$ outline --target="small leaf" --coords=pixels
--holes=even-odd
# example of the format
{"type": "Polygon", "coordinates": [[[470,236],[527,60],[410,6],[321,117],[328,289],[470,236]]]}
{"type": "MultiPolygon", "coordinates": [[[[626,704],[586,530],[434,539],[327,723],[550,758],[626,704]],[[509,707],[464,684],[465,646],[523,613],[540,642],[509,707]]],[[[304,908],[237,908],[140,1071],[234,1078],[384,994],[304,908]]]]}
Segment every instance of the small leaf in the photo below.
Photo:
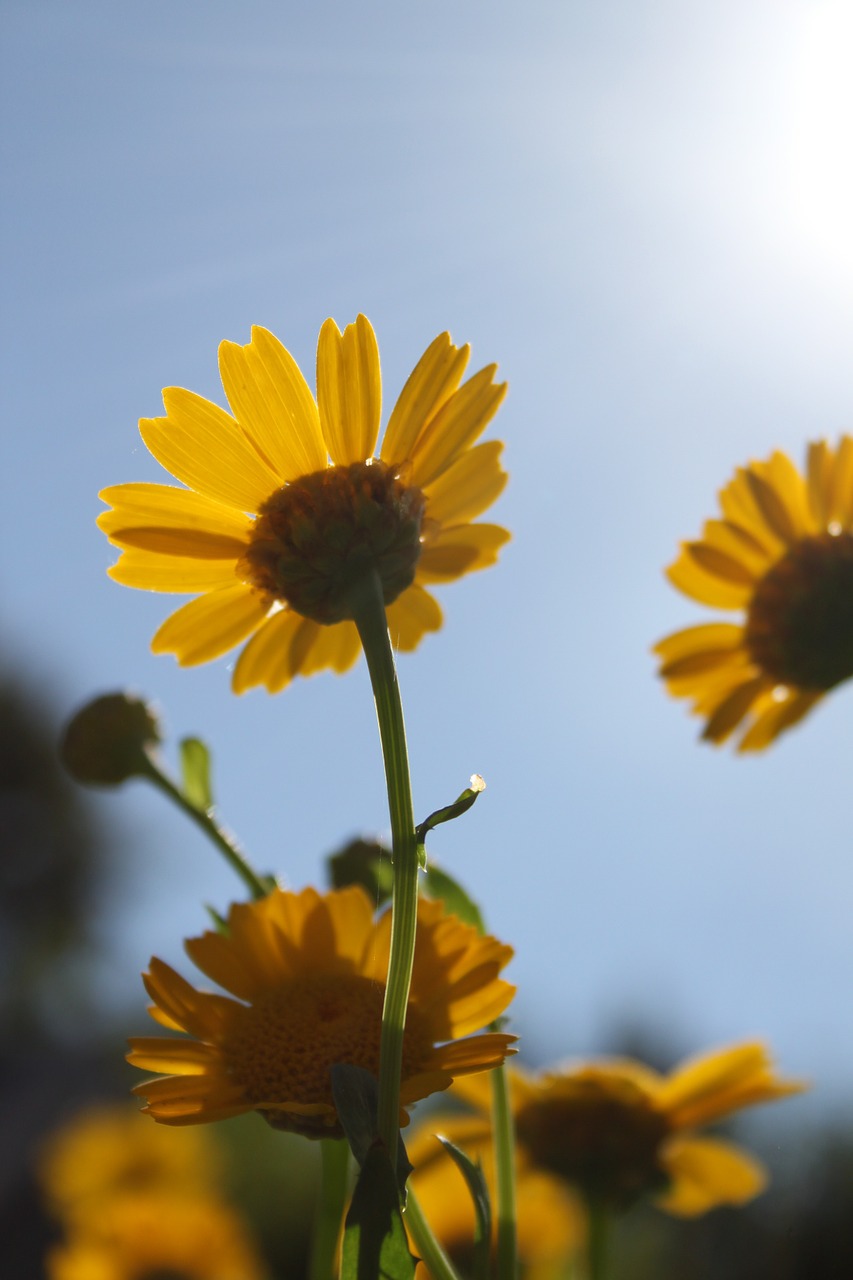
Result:
{"type": "Polygon", "coordinates": [[[479,907],[459,883],[445,871],[432,863],[427,870],[424,879],[424,890],[432,898],[442,901],[448,913],[456,916],[464,922],[475,927],[480,934],[485,934],[485,923],[479,907]]]}
{"type": "Polygon", "coordinates": [[[397,1182],[385,1149],[381,1144],[375,1143],[367,1153],[358,1178],[347,1217],[342,1248],[341,1280],[413,1280],[417,1261],[410,1251],[401,1213],[397,1182]]]}
{"type": "Polygon", "coordinates": [[[187,737],[179,743],[183,794],[194,807],[206,813],[213,806],[213,800],[210,777],[210,753],[205,743],[197,738],[187,737]]]}
{"type": "MultiPolygon", "coordinates": [[[[334,1064],[330,1070],[332,1093],[338,1115],[353,1154],[360,1167],[364,1165],[371,1149],[380,1139],[378,1125],[378,1083],[375,1076],[364,1068],[349,1064],[334,1064]]],[[[398,1131],[397,1167],[398,1185],[397,1191],[398,1199],[405,1203],[406,1183],[412,1170],[402,1138],[398,1131]]]]}
{"type": "Polygon", "coordinates": [[[461,1150],[448,1140],[440,1135],[436,1135],[463,1175],[474,1205],[475,1215],[474,1250],[472,1269],[473,1280],[487,1280],[489,1272],[491,1241],[491,1205],[489,1193],[479,1162],[475,1163],[461,1150]]]}
{"type": "Polygon", "coordinates": [[[224,917],[210,904],[205,904],[205,909],[210,917],[217,932],[225,936],[229,935],[230,932],[228,924],[224,917]]]}
{"type": "Polygon", "coordinates": [[[327,858],[328,875],[332,886],[337,889],[358,883],[364,887],[377,908],[391,899],[393,884],[393,870],[390,850],[378,841],[355,839],[327,858]]]}

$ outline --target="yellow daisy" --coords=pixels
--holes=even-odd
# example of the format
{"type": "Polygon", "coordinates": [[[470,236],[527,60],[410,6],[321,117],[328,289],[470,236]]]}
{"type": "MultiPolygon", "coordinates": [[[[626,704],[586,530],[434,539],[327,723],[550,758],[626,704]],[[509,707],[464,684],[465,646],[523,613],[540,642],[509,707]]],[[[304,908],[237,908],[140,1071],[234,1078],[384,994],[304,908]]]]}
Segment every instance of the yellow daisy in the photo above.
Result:
{"type": "Polygon", "coordinates": [[[127,1195],[105,1199],[88,1219],[74,1223],[65,1242],[49,1252],[46,1269],[48,1280],[153,1280],[154,1276],[170,1280],[262,1280],[266,1273],[241,1220],[228,1205],[216,1199],[167,1195],[127,1195]]]}
{"type": "Polygon", "coordinates": [[[66,1218],[84,1213],[98,1213],[103,1200],[108,1196],[154,1191],[163,1195],[205,1193],[214,1189],[223,1174],[223,1162],[217,1145],[209,1131],[191,1129],[172,1134],[151,1124],[131,1103],[91,1107],[73,1117],[45,1143],[39,1163],[39,1180],[53,1212],[66,1218]]]}
{"type": "Polygon", "coordinates": [[[654,648],[661,660],[660,673],[672,695],[692,699],[692,711],[706,720],[702,738],[720,744],[743,724],[738,750],[759,751],[800,720],[826,692],[853,675],[853,438],[844,436],[834,450],[825,440],[809,445],[805,476],[781,452],[737,470],[733,479],[719,492],[721,518],[706,521],[701,541],[683,543],[680,556],[666,572],[672,584],[703,604],[743,612],[741,623],[714,622],[688,628],[668,636],[654,648]]]}
{"type": "MultiPolygon", "coordinates": [[[[767,1180],[760,1163],[730,1142],[717,1138],[696,1135],[695,1131],[743,1108],[799,1092],[802,1084],[779,1079],[762,1044],[746,1043],[694,1058],[664,1077],[636,1061],[620,1059],[573,1065],[534,1076],[515,1069],[510,1070],[512,1106],[515,1119],[521,1177],[528,1172],[549,1176],[578,1189],[588,1201],[613,1209],[626,1208],[642,1195],[651,1194],[659,1206],[678,1216],[696,1216],[722,1204],[742,1204],[762,1192],[767,1180]]],[[[431,1127],[466,1149],[473,1142],[488,1144],[490,1093],[486,1083],[474,1079],[455,1083],[453,1093],[475,1107],[482,1117],[431,1116],[431,1127]]]]}
{"type": "MultiPolygon", "coordinates": [[[[311,888],[295,893],[277,890],[261,901],[231,906],[227,934],[209,932],[185,943],[194,964],[236,998],[196,990],[165,963],[154,959],[145,980],[157,1022],[194,1038],[144,1037],[131,1040],[133,1065],[167,1074],[138,1086],[154,1119],[167,1124],[195,1124],[257,1109],[272,1125],[314,1137],[340,1137],[342,1132],[331,1093],[330,1067],[337,1063],[356,1065],[378,1074],[381,1019],[390,944],[390,912],[376,920],[367,894],[358,885],[321,895],[311,888]]],[[[512,956],[512,949],[445,914],[442,905],[421,900],[403,1054],[401,1101],[404,1106],[446,1087],[459,1075],[488,1070],[503,1061],[515,1037],[499,1033],[471,1034],[494,1020],[507,1007],[515,989],[497,976],[512,956]]]]}
{"type": "Polygon", "coordinates": [[[292,356],[267,329],[254,327],[250,344],[221,343],[219,371],[231,412],[183,388],[167,388],[163,394],[166,417],[140,421],[141,436],[151,452],[186,488],[140,483],[109,487],[99,496],[113,507],[97,521],[112,543],[124,550],[109,574],[124,586],[198,595],[166,619],[151,641],[154,652],[172,652],[183,666],[214,660],[248,638],[234,668],[233,687],[238,694],[257,684],[277,693],[295,676],[351,668],[361,650],[348,599],[353,586],[375,570],[381,581],[393,644],[407,652],[443,623],[441,610],[427,587],[493,564],[510,534],[497,525],[473,522],[499,496],[506,482],[499,441],[475,444],[503,400],[506,386],[494,382],[496,366],[489,365],[462,383],[470,347],[456,347],[445,332],[433,341],[412,372],[390,416],[378,457],[374,457],[380,423],[381,385],[377,341],[367,318],[361,316],[341,333],[331,318],[324,323],[318,341],[316,401],[292,356]]]}

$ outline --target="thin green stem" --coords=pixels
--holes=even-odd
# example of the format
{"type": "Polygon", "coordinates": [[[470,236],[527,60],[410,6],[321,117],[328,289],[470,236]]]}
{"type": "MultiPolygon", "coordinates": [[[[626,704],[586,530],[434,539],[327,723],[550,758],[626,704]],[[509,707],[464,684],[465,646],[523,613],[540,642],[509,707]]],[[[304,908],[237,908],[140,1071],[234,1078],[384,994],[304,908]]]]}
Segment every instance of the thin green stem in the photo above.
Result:
{"type": "Polygon", "coordinates": [[[417,918],[418,867],[414,817],[402,705],[379,578],[374,572],[354,589],[351,601],[354,618],[364,650],[374,694],[385,769],[392,839],[393,873],[392,919],[389,965],[382,1020],[380,1056],[378,1127],[393,1165],[396,1158],[403,1040],[414,954],[417,918]]]}
{"type": "Polygon", "coordinates": [[[448,1256],[434,1235],[413,1191],[409,1188],[407,1198],[405,1216],[410,1233],[420,1257],[426,1266],[432,1280],[459,1280],[458,1274],[453,1267],[448,1256]]]}
{"type": "Polygon", "coordinates": [[[588,1268],[589,1280],[607,1280],[609,1262],[609,1243],[611,1216],[607,1208],[599,1202],[590,1199],[587,1203],[588,1211],[588,1268]]]}
{"type": "Polygon", "coordinates": [[[516,1193],[514,1138],[514,1128],[507,1071],[505,1065],[491,1071],[493,1141],[495,1150],[497,1191],[497,1280],[517,1280],[518,1270],[517,1257],[516,1193]]]}
{"type": "Polygon", "coordinates": [[[339,1269],[339,1250],[344,1213],[347,1199],[349,1164],[349,1148],[345,1140],[323,1139],[320,1143],[322,1164],[320,1201],[314,1224],[310,1270],[310,1280],[336,1280],[339,1269]]]}
{"type": "Polygon", "coordinates": [[[255,872],[232,837],[218,825],[209,812],[199,809],[189,801],[169,777],[161,771],[157,763],[148,755],[148,765],[144,775],[185,813],[208,837],[223,855],[228,863],[246,885],[255,900],[269,895],[271,884],[255,872]]]}

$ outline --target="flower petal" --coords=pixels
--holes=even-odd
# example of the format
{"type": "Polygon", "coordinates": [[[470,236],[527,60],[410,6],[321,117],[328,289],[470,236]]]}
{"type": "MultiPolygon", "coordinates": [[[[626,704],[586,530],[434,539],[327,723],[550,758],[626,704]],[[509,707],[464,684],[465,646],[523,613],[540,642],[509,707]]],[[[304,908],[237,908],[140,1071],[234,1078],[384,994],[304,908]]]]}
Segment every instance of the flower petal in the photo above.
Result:
{"type": "Polygon", "coordinates": [[[757,700],[766,691],[767,683],[763,675],[746,679],[724,694],[710,715],[703,731],[702,738],[706,741],[721,743],[729,736],[753,708],[757,700]]]}
{"type": "Polygon", "coordinates": [[[155,634],[151,642],[153,653],[173,653],[182,666],[189,666],[213,660],[233,648],[261,625],[269,610],[269,603],[257,593],[239,582],[195,598],[168,617],[155,634]]]}
{"type": "Polygon", "coordinates": [[[248,516],[191,490],[149,483],[132,483],[108,487],[100,492],[99,497],[114,508],[99,514],[97,525],[115,545],[215,559],[241,556],[252,524],[248,516]]]}
{"type": "Polygon", "coordinates": [[[664,666],[706,651],[737,650],[743,642],[744,631],[742,627],[728,623],[712,623],[695,625],[671,634],[660,641],[653,647],[653,652],[659,656],[664,666]]]}
{"type": "Polygon", "coordinates": [[[798,723],[815,705],[824,695],[823,691],[790,691],[784,700],[778,700],[760,715],[738,744],[738,752],[751,752],[763,750],[784,731],[798,723]]]}
{"type": "Polygon", "coordinates": [[[664,1109],[673,1129],[690,1129],[715,1121],[747,1106],[802,1091],[803,1086],[800,1082],[783,1080],[775,1076],[771,1059],[764,1045],[759,1042],[746,1042],[706,1053],[689,1060],[671,1073],[662,1084],[658,1096],[659,1105],[664,1109]]]}
{"type": "Polygon", "coordinates": [[[686,595],[701,602],[715,607],[733,609],[745,607],[751,598],[752,588],[751,583],[734,581],[729,577],[722,577],[707,566],[711,558],[706,556],[706,564],[701,563],[694,552],[696,544],[684,543],[678,559],[665,571],[669,581],[686,595]]]}
{"type": "Polygon", "coordinates": [[[853,523],[853,438],[845,435],[840,441],[835,457],[831,475],[831,483],[827,514],[830,523],[838,522],[844,529],[849,529],[853,523]]]}
{"type": "Polygon", "coordinates": [[[143,1069],[164,1074],[193,1075],[205,1074],[221,1065],[221,1055],[218,1049],[210,1045],[186,1038],[145,1036],[129,1038],[131,1052],[126,1055],[128,1063],[143,1069]]]}
{"type": "Polygon", "coordinates": [[[233,692],[239,694],[254,686],[263,685],[272,693],[277,692],[289,682],[293,673],[289,657],[289,649],[302,621],[299,615],[288,609],[282,609],[270,616],[243,649],[236,663],[232,679],[233,692]]]}
{"type": "Polygon", "coordinates": [[[423,489],[435,480],[457,460],[477,439],[496,413],[507,391],[506,383],[494,384],[497,365],[489,365],[473,376],[452,395],[430,421],[415,443],[411,453],[412,469],[411,482],[423,489]]]}
{"type": "Polygon", "coordinates": [[[510,540],[510,534],[500,526],[480,523],[442,529],[436,538],[425,545],[417,565],[416,581],[429,583],[453,581],[466,573],[486,568],[497,562],[499,549],[510,540]]]}
{"type": "Polygon", "coordinates": [[[387,608],[386,612],[389,632],[394,650],[409,652],[415,649],[427,632],[439,630],[442,624],[443,616],[439,604],[431,594],[415,583],[387,608]]]}
{"type": "Polygon", "coordinates": [[[235,578],[235,562],[233,558],[221,560],[202,559],[132,549],[123,551],[115,564],[107,569],[108,575],[117,582],[133,588],[180,594],[203,592],[233,585],[235,578]]]}
{"type": "Polygon", "coordinates": [[[676,1216],[693,1217],[721,1205],[742,1205],[765,1190],[767,1180],[763,1165],[733,1144],[718,1139],[685,1137],[671,1139],[663,1151],[663,1163],[672,1182],[668,1190],[655,1199],[659,1207],[676,1216]]]}
{"type": "Polygon", "coordinates": [[[373,329],[366,317],[359,314],[355,323],[347,326],[342,335],[333,319],[326,320],[320,332],[317,353],[317,392],[321,426],[333,465],[344,465],[372,457],[377,440],[381,410],[381,380],[378,347],[373,329]]]}
{"type": "Polygon", "coordinates": [[[432,417],[437,413],[459,386],[470,356],[470,348],[467,344],[458,349],[452,342],[447,332],[437,336],[427,349],[410,375],[393,410],[386,429],[380,456],[389,465],[399,464],[411,458],[415,443],[432,417]]]}
{"type": "Polygon", "coordinates": [[[224,389],[235,418],[277,479],[276,488],[303,475],[323,469],[327,463],[327,453],[320,428],[320,421],[313,395],[297,363],[279,340],[265,328],[253,325],[250,343],[245,345],[224,341],[219,347],[219,367],[224,389]]]}
{"type": "Polygon", "coordinates": [[[464,524],[478,516],[498,498],[507,483],[508,475],[502,468],[499,459],[504,446],[501,441],[489,441],[466,451],[426,490],[428,519],[444,526],[464,524]]]}
{"type": "Polygon", "coordinates": [[[257,512],[262,502],[280,487],[281,482],[256,451],[230,415],[210,401],[185,389],[171,387],[162,391],[167,417],[140,420],[139,429],[146,446],[158,461],[180,481],[208,497],[245,512],[257,512]]]}

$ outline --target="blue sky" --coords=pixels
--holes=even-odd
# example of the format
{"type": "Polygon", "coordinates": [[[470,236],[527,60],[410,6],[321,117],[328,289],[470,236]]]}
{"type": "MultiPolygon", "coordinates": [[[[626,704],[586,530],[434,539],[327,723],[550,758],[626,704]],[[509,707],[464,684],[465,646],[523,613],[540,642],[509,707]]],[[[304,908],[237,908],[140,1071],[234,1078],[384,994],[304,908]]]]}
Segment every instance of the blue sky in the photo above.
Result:
{"type": "MultiPolygon", "coordinates": [[[[8,482],[4,503],[4,653],[65,712],[96,692],[126,685],[158,701],[171,734],[201,733],[213,746],[221,811],[256,859],[298,886],[319,880],[322,855],[349,836],[387,828],[377,735],[366,675],[312,678],[275,697],[229,693],[229,660],[185,672],[147,647],[173,600],[117,587],[105,575],[113,554],[94,524],[99,488],[124,481],[166,479],[137,436],[136,419],[159,413],[161,387],[178,383],[222,402],[215,352],[221,338],[247,342],[252,322],[272,328],[311,375],[317,331],[328,314],[342,325],[365,311],[379,334],[387,410],[421,351],[441,329],[473,345],[473,367],[498,360],[511,392],[490,434],[504,438],[511,483],[494,515],[515,534],[498,568],[441,591],[446,627],[400,663],[419,815],[449,801],[477,770],[489,788],[470,816],[435,835],[432,851],[480,897],[493,930],[516,946],[517,1018],[532,1061],[601,1049],[617,1022],[649,1020],[684,1051],[757,1034],[769,1038],[789,1072],[813,1077],[827,1101],[849,1090],[852,871],[849,814],[853,688],[844,688],[763,758],[743,759],[696,743],[697,725],[658,685],[648,647],[664,633],[705,616],[662,578],[680,539],[695,536],[734,466],[782,447],[800,462],[806,442],[853,426],[853,318],[851,18],[846,4],[770,0],[697,6],[672,2],[395,5],[5,2],[3,16],[5,293],[3,340],[8,482]]],[[[177,959],[181,937],[205,926],[201,900],[224,906],[239,888],[194,832],[140,786],[98,801],[123,834],[114,851],[124,888],[101,922],[115,958],[104,991],[126,996],[152,951],[177,959]]]]}

